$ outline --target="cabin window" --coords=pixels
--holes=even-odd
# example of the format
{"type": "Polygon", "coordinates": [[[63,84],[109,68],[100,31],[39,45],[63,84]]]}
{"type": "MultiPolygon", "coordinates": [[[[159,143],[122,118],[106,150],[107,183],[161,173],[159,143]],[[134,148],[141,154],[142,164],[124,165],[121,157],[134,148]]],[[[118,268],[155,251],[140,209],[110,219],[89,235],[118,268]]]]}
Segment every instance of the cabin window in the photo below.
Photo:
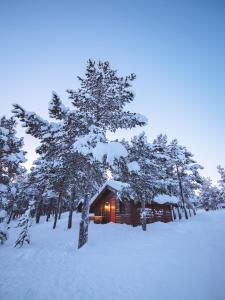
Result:
{"type": "Polygon", "coordinates": [[[124,203],[120,201],[119,204],[119,209],[120,213],[123,213],[121,214],[125,213],[125,207],[124,203]]]}

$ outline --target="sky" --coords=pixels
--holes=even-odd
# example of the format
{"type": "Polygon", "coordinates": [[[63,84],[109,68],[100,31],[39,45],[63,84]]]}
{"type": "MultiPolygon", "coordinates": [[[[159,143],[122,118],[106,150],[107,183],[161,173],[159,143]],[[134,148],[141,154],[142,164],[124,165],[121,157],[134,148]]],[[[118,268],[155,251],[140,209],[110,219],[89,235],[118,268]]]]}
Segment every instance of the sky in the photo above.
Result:
{"type": "MultiPolygon", "coordinates": [[[[144,128],[135,129],[126,133],[118,131],[117,137],[129,137],[145,130],[151,142],[159,133],[166,133],[170,140],[176,138],[194,154],[197,161],[205,167],[202,175],[211,177],[215,183],[218,178],[216,167],[219,163],[225,166],[225,141],[224,137],[225,123],[225,0],[200,0],[190,1],[181,0],[117,1],[78,1],[74,0],[54,1],[26,1],[0,0],[0,114],[10,116],[13,103],[18,103],[29,111],[34,111],[44,118],[48,117],[47,111],[52,91],[57,91],[65,104],[70,105],[65,90],[78,88],[77,75],[83,75],[88,58],[99,60],[108,60],[121,76],[134,72],[138,76],[133,86],[135,100],[129,108],[148,117],[150,123],[144,128]]],[[[35,158],[35,147],[39,144],[35,139],[24,134],[23,130],[19,126],[18,134],[25,137],[25,148],[28,152],[28,167],[35,158]]]]}

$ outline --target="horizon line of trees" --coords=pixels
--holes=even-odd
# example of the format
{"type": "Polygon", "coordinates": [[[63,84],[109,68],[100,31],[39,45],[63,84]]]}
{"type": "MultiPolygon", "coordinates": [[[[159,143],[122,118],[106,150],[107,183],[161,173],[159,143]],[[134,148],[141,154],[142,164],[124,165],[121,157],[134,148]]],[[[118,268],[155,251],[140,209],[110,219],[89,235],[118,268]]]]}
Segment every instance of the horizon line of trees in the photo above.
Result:
{"type": "Polygon", "coordinates": [[[4,116],[0,120],[0,221],[4,221],[0,230],[0,240],[2,244],[7,238],[7,225],[14,219],[19,218],[20,235],[15,245],[22,246],[25,242],[30,243],[29,232],[32,217],[39,224],[41,216],[46,216],[46,221],[53,217],[53,229],[55,229],[62,213],[68,210],[68,230],[72,227],[73,212],[82,206],[78,248],[82,247],[88,240],[89,204],[90,199],[107,179],[106,171],[110,169],[113,179],[130,184],[122,193],[132,200],[141,202],[141,215],[142,229],[146,231],[146,212],[145,205],[153,200],[156,195],[163,194],[178,196],[185,218],[189,218],[187,210],[191,208],[195,215],[195,208],[191,200],[199,190],[198,200],[200,205],[208,209],[216,209],[220,203],[224,201],[225,179],[225,170],[221,167],[217,167],[221,176],[220,187],[213,187],[209,179],[203,178],[199,172],[202,168],[193,158],[193,154],[185,147],[180,145],[176,139],[169,142],[166,135],[159,134],[150,144],[144,132],[134,137],[130,141],[122,140],[109,140],[106,135],[108,131],[114,132],[118,129],[129,129],[147,124],[147,120],[143,115],[125,110],[125,105],[134,101],[134,94],[131,88],[136,76],[132,74],[121,78],[110,66],[109,62],[88,60],[84,78],[78,77],[81,86],[76,90],[67,90],[72,105],[72,109],[65,106],[55,92],[48,107],[49,116],[53,121],[44,120],[35,113],[28,112],[16,103],[12,111],[14,116],[8,119],[4,116]],[[36,150],[38,157],[34,162],[29,174],[22,165],[25,160],[26,153],[23,149],[23,138],[16,138],[16,118],[20,121],[26,132],[39,140],[40,145],[36,150]]]}

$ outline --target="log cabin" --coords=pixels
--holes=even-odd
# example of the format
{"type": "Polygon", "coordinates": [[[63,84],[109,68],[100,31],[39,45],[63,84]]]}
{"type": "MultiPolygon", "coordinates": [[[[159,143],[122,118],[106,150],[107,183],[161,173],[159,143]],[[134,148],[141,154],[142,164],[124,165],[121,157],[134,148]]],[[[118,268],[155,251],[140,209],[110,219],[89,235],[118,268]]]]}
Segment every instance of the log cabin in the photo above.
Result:
{"type": "MultiPolygon", "coordinates": [[[[91,200],[90,205],[90,213],[93,215],[89,218],[95,222],[93,223],[103,224],[111,222],[114,223],[120,223],[135,226],[137,226],[141,224],[140,216],[141,206],[140,202],[124,198],[119,196],[121,192],[127,185],[127,184],[113,180],[108,180],[103,186],[95,195],[91,200]]],[[[152,223],[157,221],[168,222],[173,221],[173,214],[172,212],[173,208],[171,203],[167,202],[163,203],[158,203],[157,200],[151,202],[151,204],[146,204],[147,219],[147,223],[152,223]]]]}

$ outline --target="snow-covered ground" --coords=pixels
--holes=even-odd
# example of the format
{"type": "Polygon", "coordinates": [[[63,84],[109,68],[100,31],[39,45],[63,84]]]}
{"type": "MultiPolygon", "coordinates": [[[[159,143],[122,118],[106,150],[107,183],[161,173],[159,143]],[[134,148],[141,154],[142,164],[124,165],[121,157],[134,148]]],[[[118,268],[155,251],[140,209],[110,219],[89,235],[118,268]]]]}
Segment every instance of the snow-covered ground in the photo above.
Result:
{"type": "Polygon", "coordinates": [[[4,246],[0,247],[0,300],[36,300],[69,299],[73,300],[92,299],[106,300],[110,299],[167,300],[225,300],[225,210],[210,212],[198,211],[198,215],[187,221],[168,223],[169,224],[157,223],[148,226],[148,232],[142,232],[141,227],[135,228],[125,225],[114,224],[100,225],[91,224],[88,244],[81,249],[77,251],[78,227],[78,215],[75,219],[72,230],[66,230],[67,215],[65,213],[54,232],[51,228],[53,223],[45,223],[43,218],[41,224],[32,226],[32,245],[19,249],[12,247],[16,237],[16,229],[10,229],[10,238],[4,246]]]}

